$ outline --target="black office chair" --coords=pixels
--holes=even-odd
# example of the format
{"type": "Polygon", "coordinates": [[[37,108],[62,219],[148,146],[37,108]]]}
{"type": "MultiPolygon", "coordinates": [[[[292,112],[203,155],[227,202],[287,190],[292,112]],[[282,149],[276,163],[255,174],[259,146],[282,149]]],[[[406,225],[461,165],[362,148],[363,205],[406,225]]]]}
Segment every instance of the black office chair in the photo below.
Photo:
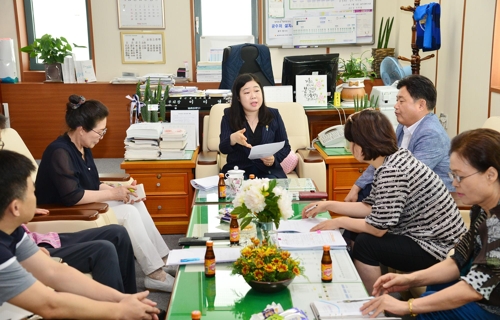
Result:
{"type": "Polygon", "coordinates": [[[223,53],[222,70],[222,78],[219,89],[231,89],[234,81],[239,74],[248,73],[254,74],[260,81],[263,86],[273,86],[275,85],[271,62],[270,52],[268,47],[264,45],[246,43],[243,44],[226,47],[223,53]]]}

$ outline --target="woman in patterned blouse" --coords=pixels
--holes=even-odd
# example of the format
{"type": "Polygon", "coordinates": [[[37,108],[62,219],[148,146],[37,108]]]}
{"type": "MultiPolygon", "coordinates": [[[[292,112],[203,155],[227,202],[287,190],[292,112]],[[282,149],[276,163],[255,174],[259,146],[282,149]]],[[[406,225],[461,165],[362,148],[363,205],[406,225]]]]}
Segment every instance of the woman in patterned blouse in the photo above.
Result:
{"type": "Polygon", "coordinates": [[[379,278],[374,286],[374,295],[403,290],[410,287],[428,285],[427,290],[419,299],[410,299],[408,303],[397,300],[386,294],[382,295],[363,305],[365,314],[372,311],[376,313],[386,310],[401,315],[406,313],[419,314],[418,319],[500,319],[500,182],[499,178],[500,166],[500,133],[490,129],[477,129],[462,133],[452,140],[450,154],[450,175],[453,179],[453,184],[463,203],[474,205],[470,211],[471,221],[470,230],[463,236],[455,248],[455,253],[449,258],[427,269],[405,275],[397,274],[388,274],[379,278]]]}
{"type": "Polygon", "coordinates": [[[347,216],[321,222],[310,230],[338,229],[342,228],[358,234],[352,250],[352,256],[357,270],[368,292],[372,292],[373,284],[381,275],[380,264],[405,272],[410,272],[425,269],[445,259],[462,234],[467,231],[459,211],[444,183],[434,171],[417,159],[406,149],[397,147],[397,139],[393,128],[388,118],[376,110],[365,110],[350,116],[345,125],[345,138],[349,141],[353,156],[359,161],[375,166],[374,178],[370,195],[360,202],[321,201],[306,206],[303,212],[303,217],[313,216],[319,212],[330,211],[347,216]]]}

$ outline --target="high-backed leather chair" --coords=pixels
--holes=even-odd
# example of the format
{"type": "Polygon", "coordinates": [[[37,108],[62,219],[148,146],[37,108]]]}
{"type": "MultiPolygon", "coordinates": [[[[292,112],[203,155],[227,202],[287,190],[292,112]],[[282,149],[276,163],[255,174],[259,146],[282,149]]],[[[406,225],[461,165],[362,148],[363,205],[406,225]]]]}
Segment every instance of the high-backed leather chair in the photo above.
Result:
{"type": "Polygon", "coordinates": [[[234,81],[239,74],[250,73],[256,76],[263,86],[273,86],[275,85],[271,62],[271,58],[269,49],[266,45],[245,43],[243,44],[226,47],[223,52],[222,71],[222,78],[219,89],[231,89],[234,81]]]}
{"type": "MultiPolygon", "coordinates": [[[[70,207],[66,207],[51,205],[42,205],[41,207],[51,210],[48,215],[36,215],[33,219],[27,226],[33,232],[44,233],[51,232],[75,232],[90,228],[103,226],[110,224],[118,224],[115,215],[106,203],[91,203],[93,204],[78,205],[70,207]]],[[[17,131],[11,128],[6,128],[1,131],[1,139],[4,143],[4,149],[14,151],[24,155],[30,159],[37,169],[38,165],[20,136],[17,131]]],[[[33,182],[36,178],[36,170],[32,175],[33,182]]]]}
{"type": "MultiPolygon", "coordinates": [[[[294,171],[286,175],[290,178],[311,178],[315,183],[319,191],[326,191],[326,165],[320,154],[315,150],[306,150],[310,145],[308,118],[302,105],[298,103],[275,103],[266,103],[268,107],[277,108],[279,111],[285,125],[291,149],[298,157],[298,163],[294,171]]],[[[219,152],[220,134],[220,127],[224,109],[230,106],[227,104],[217,104],[212,107],[209,115],[204,117],[204,122],[202,152],[199,153],[195,174],[196,178],[201,178],[209,176],[217,175],[226,162],[226,155],[219,152]]]]}

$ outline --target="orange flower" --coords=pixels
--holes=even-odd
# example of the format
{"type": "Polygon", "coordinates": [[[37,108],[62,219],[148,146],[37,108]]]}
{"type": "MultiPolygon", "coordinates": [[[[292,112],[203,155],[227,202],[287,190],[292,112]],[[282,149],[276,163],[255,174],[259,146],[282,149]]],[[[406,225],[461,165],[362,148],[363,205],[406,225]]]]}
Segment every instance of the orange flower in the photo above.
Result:
{"type": "Polygon", "coordinates": [[[264,268],[266,272],[270,273],[274,271],[275,270],[275,266],[271,264],[269,264],[265,265],[265,268],[264,268]]]}
{"type": "Polygon", "coordinates": [[[254,275],[257,280],[261,280],[264,275],[264,272],[261,270],[255,270],[254,273],[254,275]]]}
{"type": "Polygon", "coordinates": [[[264,267],[264,262],[262,260],[258,259],[259,260],[255,260],[255,264],[256,268],[258,268],[259,269],[264,267]]]}
{"type": "Polygon", "coordinates": [[[294,266],[292,272],[297,276],[301,275],[300,274],[300,269],[296,266],[294,266]]]}
{"type": "Polygon", "coordinates": [[[251,241],[255,246],[259,245],[260,241],[258,238],[253,237],[252,236],[251,241]]]}
{"type": "Polygon", "coordinates": [[[282,251],[281,254],[282,259],[288,259],[290,256],[290,252],[286,251],[282,251]]]}
{"type": "Polygon", "coordinates": [[[249,257],[252,255],[252,248],[248,247],[246,247],[242,249],[241,252],[242,255],[248,258],[249,257]]]}
{"type": "Polygon", "coordinates": [[[243,275],[247,275],[249,273],[250,269],[251,268],[247,265],[245,265],[242,269],[242,273],[243,275]]]}
{"type": "Polygon", "coordinates": [[[287,272],[288,270],[288,266],[286,264],[282,264],[277,267],[277,268],[279,272],[287,272]]]}
{"type": "Polygon", "coordinates": [[[278,258],[276,257],[272,259],[272,263],[276,265],[281,264],[281,260],[278,258]]]}

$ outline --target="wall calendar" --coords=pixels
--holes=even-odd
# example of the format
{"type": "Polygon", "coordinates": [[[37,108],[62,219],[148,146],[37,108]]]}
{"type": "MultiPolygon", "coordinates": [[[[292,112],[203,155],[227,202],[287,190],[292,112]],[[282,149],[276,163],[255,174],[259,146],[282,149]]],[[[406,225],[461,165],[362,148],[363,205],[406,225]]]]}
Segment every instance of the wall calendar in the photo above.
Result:
{"type": "Polygon", "coordinates": [[[164,21],[164,15],[163,0],[117,0],[118,6],[118,12],[119,28],[141,29],[152,28],[165,28],[164,21]]]}
{"type": "Polygon", "coordinates": [[[122,63],[165,63],[164,38],[163,31],[122,31],[121,34],[122,59],[122,63]]]}

